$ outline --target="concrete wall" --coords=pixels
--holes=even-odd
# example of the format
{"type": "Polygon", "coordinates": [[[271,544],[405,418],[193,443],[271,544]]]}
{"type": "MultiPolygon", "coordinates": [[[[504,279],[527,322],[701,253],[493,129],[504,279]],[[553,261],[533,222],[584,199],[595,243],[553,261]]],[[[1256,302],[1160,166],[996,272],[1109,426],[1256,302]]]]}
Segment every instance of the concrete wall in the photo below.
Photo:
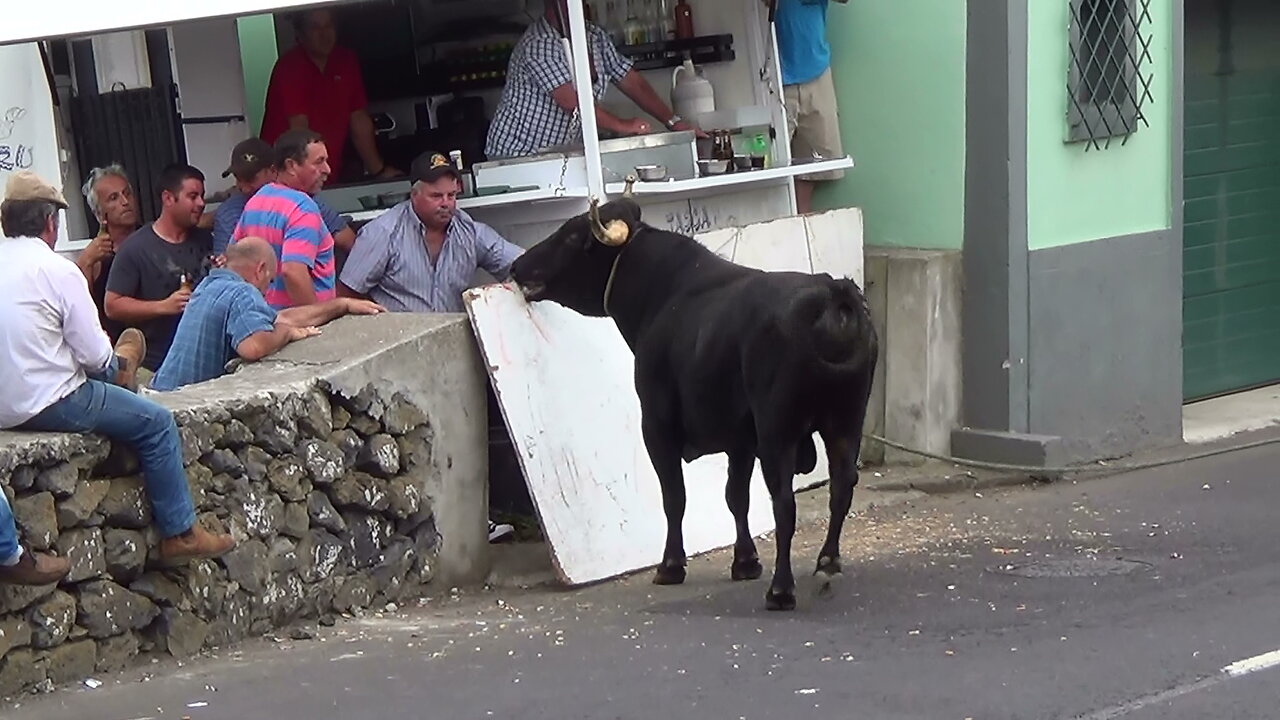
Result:
{"type": "MultiPolygon", "coordinates": [[[[951,453],[951,434],[959,419],[961,392],[961,344],[962,270],[960,252],[874,247],[866,250],[866,293],[873,321],[880,339],[880,355],[866,424],[869,431],[906,446],[939,454],[951,453]]],[[[926,458],[872,442],[866,442],[863,461],[893,464],[919,464],[926,458]]]]}
{"type": "Polygon", "coordinates": [[[1031,433],[1060,437],[1064,457],[1077,459],[1122,456],[1140,448],[1177,442],[1181,436],[1181,285],[1181,253],[1173,233],[1164,231],[1102,240],[1035,251],[1029,254],[1029,314],[1030,320],[1028,429],[1031,433]]]}
{"type": "Polygon", "coordinates": [[[239,546],[218,561],[199,561],[174,570],[158,567],[149,507],[133,453],[98,436],[0,433],[0,485],[11,498],[22,539],[36,550],[54,549],[74,562],[71,574],[56,587],[0,586],[0,696],[79,680],[91,674],[118,670],[152,650],[180,656],[261,634],[296,620],[358,610],[420,594],[429,583],[456,584],[480,582],[488,573],[485,378],[465,317],[389,315],[338,320],[318,338],[295,344],[276,357],[215,381],[158,396],[179,421],[188,480],[202,524],[235,535],[239,546]]]}
{"type": "Polygon", "coordinates": [[[955,0],[853,0],[847,4],[831,3],[828,18],[844,148],[856,164],[842,181],[821,185],[815,196],[815,208],[859,207],[864,210],[868,245],[960,250],[962,246],[964,221],[966,3],[955,0]]]}

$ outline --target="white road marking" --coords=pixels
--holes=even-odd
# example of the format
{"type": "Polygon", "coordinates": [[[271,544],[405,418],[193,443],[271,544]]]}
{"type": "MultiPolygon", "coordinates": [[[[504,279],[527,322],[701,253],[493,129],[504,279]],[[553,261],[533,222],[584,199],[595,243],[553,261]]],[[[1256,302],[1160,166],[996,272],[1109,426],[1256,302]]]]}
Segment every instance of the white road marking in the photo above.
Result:
{"type": "Polygon", "coordinates": [[[1219,685],[1229,680],[1272,668],[1280,665],[1280,650],[1276,650],[1235,662],[1222,668],[1217,674],[1127,702],[1087,714],[1075,716],[1074,720],[1112,720],[1150,706],[1161,704],[1185,695],[1219,685]]]}
{"type": "Polygon", "coordinates": [[[1231,677],[1238,677],[1280,665],[1280,649],[1251,658],[1239,661],[1225,667],[1222,672],[1231,677]]]}
{"type": "Polygon", "coordinates": [[[1160,704],[1196,691],[1214,686],[1225,680],[1226,676],[1218,675],[1147,696],[1119,705],[1114,706],[1085,715],[1076,716],[1075,720],[1109,720],[1123,716],[1152,705],[1160,704]]]}

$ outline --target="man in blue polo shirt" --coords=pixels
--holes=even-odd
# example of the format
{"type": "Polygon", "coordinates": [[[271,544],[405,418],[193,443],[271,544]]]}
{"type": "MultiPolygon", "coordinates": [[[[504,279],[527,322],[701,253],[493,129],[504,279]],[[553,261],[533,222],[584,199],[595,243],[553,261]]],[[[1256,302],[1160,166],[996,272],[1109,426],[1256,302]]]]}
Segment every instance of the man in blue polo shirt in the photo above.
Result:
{"type": "MultiPolygon", "coordinates": [[[[807,160],[816,156],[825,159],[837,158],[844,155],[841,142],[837,100],[831,72],[831,50],[826,36],[828,0],[772,0],[776,5],[775,23],[785,102],[791,134],[792,157],[799,160],[807,160]]],[[[796,182],[797,207],[801,215],[812,211],[812,197],[816,182],[836,180],[844,176],[842,170],[798,176],[796,182]]],[[[835,0],[844,4],[848,0],[835,0]]]]}
{"type": "Polygon", "coordinates": [[[370,315],[384,311],[380,305],[366,300],[340,298],[322,303],[291,308],[277,312],[265,300],[263,293],[275,276],[277,265],[274,250],[265,240],[249,237],[226,248],[226,267],[212,270],[192,295],[179,323],[170,352],[150,383],[150,390],[167,391],[222,376],[230,360],[256,361],[273,354],[291,342],[319,334],[318,326],[346,314],[370,315]]]}

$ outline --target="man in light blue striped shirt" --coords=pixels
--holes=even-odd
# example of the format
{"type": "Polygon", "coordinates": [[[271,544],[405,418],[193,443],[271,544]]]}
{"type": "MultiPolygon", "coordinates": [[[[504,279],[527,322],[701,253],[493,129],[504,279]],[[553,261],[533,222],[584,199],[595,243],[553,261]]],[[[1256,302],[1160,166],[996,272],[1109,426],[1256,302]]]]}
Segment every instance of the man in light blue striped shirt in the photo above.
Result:
{"type": "Polygon", "coordinates": [[[524,250],[501,237],[492,227],[476,221],[456,206],[461,183],[458,172],[444,155],[432,152],[419,157],[411,167],[412,195],[362,228],[339,278],[339,295],[370,299],[392,312],[466,312],[462,297],[479,267],[500,281],[507,279],[511,264],[524,250]]]}
{"type": "MultiPolygon", "coordinates": [[[[427,153],[415,160],[410,169],[411,196],[363,227],[341,272],[337,288],[340,296],[369,299],[391,312],[465,312],[463,295],[478,268],[482,268],[499,281],[508,279],[511,265],[524,250],[501,237],[493,228],[474,220],[456,205],[462,179],[448,159],[440,153],[427,153]]],[[[514,526],[489,520],[489,542],[498,542],[514,536],[514,526]]]]}

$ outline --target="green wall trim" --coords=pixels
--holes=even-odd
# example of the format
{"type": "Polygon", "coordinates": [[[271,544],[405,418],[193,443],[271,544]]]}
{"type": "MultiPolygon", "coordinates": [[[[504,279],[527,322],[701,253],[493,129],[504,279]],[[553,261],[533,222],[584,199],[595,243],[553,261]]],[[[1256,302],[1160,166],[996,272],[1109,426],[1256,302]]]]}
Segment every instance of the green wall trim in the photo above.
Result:
{"type": "Polygon", "coordinates": [[[238,18],[237,23],[245,87],[246,117],[250,130],[254,134],[260,132],[266,94],[270,76],[277,58],[277,42],[273,15],[267,14],[238,18]]]}

